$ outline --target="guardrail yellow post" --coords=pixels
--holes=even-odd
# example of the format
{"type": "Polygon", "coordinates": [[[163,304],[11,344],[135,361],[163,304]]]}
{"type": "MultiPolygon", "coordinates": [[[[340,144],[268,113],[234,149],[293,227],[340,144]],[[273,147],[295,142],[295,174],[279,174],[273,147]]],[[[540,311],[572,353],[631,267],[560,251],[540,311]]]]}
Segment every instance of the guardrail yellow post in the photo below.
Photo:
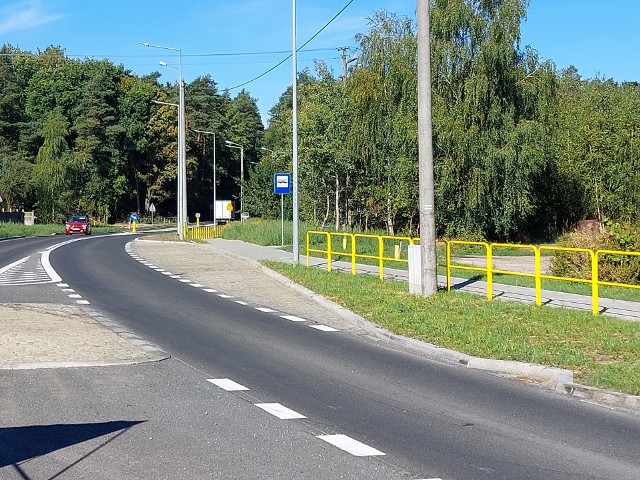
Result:
{"type": "Polygon", "coordinates": [[[351,248],[352,268],[352,274],[355,275],[356,273],[356,252],[355,235],[351,234],[349,234],[351,241],[351,248]]]}
{"type": "Polygon", "coordinates": [[[384,242],[381,236],[378,238],[379,248],[379,273],[380,279],[384,279],[384,264],[383,260],[384,252],[384,242]]]}
{"type": "Polygon", "coordinates": [[[598,300],[599,289],[598,274],[599,276],[598,267],[598,252],[591,251],[592,271],[592,311],[593,315],[598,315],[599,311],[598,300]]]}
{"type": "Polygon", "coordinates": [[[448,241],[446,241],[446,273],[447,291],[451,291],[451,270],[450,263],[451,247],[451,243],[448,241]]]}
{"type": "Polygon", "coordinates": [[[306,266],[309,267],[310,261],[310,254],[309,250],[310,238],[310,233],[311,232],[307,231],[306,238],[306,266]]]}
{"type": "Polygon", "coordinates": [[[327,238],[327,268],[330,273],[331,270],[331,243],[332,241],[330,232],[326,234],[327,238]]]}
{"type": "Polygon", "coordinates": [[[487,298],[491,301],[493,297],[492,288],[493,277],[492,256],[492,246],[485,243],[485,247],[487,252],[487,262],[486,266],[487,280],[487,298]]]}
{"type": "Polygon", "coordinates": [[[534,247],[535,267],[535,275],[536,305],[541,307],[541,262],[540,251],[538,247],[534,247]]]}

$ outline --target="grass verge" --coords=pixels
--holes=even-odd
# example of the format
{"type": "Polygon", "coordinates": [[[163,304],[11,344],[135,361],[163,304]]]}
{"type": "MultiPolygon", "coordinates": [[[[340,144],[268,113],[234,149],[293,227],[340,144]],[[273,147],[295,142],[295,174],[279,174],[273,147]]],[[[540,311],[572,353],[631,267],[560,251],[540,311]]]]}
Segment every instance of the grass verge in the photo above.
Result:
{"type": "MultiPolygon", "coordinates": [[[[64,226],[56,224],[38,224],[29,226],[21,224],[9,223],[0,223],[0,238],[39,236],[44,236],[58,234],[64,234],[64,226]]],[[[92,231],[95,233],[115,233],[123,231],[123,228],[115,226],[108,225],[106,226],[93,226],[92,231]]]]}
{"type": "Polygon", "coordinates": [[[265,262],[266,265],[302,285],[344,306],[376,324],[393,332],[479,357],[527,362],[573,370],[576,383],[640,395],[640,324],[604,316],[596,317],[588,313],[558,308],[539,308],[508,301],[492,301],[464,292],[439,292],[431,299],[409,294],[406,283],[388,280],[382,281],[373,276],[348,274],[275,262],[265,262]]]}

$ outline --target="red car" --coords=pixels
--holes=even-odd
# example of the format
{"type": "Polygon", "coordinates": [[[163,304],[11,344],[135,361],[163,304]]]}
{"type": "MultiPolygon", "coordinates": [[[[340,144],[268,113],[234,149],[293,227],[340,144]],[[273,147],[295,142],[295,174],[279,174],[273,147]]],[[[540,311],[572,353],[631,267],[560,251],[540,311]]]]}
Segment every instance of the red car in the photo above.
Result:
{"type": "Polygon", "coordinates": [[[72,215],[66,220],[65,225],[65,234],[70,235],[74,233],[78,233],[87,235],[91,235],[91,223],[89,217],[86,215],[72,215]]]}

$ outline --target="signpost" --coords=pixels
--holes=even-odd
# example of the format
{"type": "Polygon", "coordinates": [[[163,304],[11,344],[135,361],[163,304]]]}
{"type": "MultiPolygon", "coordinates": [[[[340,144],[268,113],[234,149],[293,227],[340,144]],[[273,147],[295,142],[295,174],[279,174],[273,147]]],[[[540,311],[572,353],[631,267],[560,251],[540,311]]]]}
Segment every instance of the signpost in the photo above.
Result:
{"type": "Polygon", "coordinates": [[[285,194],[291,194],[291,174],[287,173],[275,173],[274,176],[274,194],[280,194],[281,198],[281,246],[284,247],[284,217],[283,198],[285,194]]]}
{"type": "Polygon", "coordinates": [[[137,229],[138,215],[137,213],[131,213],[130,215],[131,231],[135,233],[137,229]]]}
{"type": "Polygon", "coordinates": [[[154,204],[152,202],[149,206],[149,209],[148,209],[151,214],[151,223],[153,226],[154,222],[154,213],[156,212],[156,208],[154,204]]]}

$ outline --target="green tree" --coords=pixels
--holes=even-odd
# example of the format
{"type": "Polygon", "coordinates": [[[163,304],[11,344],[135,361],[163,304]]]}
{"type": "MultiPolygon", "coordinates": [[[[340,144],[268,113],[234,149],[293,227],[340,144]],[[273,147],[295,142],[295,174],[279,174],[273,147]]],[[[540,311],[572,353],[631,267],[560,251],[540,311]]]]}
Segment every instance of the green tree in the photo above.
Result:
{"type": "Polygon", "coordinates": [[[417,110],[416,41],[415,26],[411,19],[380,11],[375,13],[370,22],[370,32],[357,36],[360,50],[359,59],[360,66],[353,72],[348,84],[349,99],[352,111],[348,143],[352,158],[356,159],[357,182],[354,192],[355,200],[360,206],[365,228],[383,226],[389,234],[394,234],[400,224],[411,228],[417,213],[417,110]]]}
{"type": "Polygon", "coordinates": [[[35,165],[33,169],[33,179],[35,189],[38,193],[38,203],[37,214],[41,221],[55,223],[61,220],[67,210],[74,207],[72,198],[70,194],[70,187],[69,176],[76,170],[73,160],[73,156],[68,148],[67,138],[69,126],[59,107],[46,116],[43,127],[43,135],[44,141],[38,152],[35,165]]]}

